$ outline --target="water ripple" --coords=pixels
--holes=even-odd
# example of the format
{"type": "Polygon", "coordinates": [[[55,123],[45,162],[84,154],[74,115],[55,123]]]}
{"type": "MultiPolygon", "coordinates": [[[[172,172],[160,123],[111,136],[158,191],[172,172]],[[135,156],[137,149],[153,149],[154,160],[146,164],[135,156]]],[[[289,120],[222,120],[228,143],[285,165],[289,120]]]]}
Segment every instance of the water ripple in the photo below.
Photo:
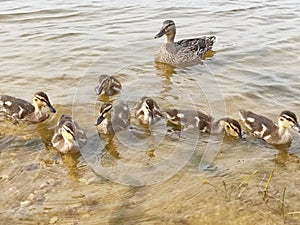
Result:
{"type": "Polygon", "coordinates": [[[299,192],[295,178],[299,176],[299,135],[295,133],[295,141],[289,147],[277,148],[251,137],[243,141],[200,135],[199,140],[189,136],[168,136],[159,129],[155,134],[159,136],[160,146],[154,147],[151,141],[144,139],[138,143],[130,139],[126,142],[138,146],[140,151],[135,151],[122,144],[121,137],[109,142],[96,138],[108,148],[97,158],[103,167],[110,168],[121,162],[139,166],[156,165],[168,159],[174,152],[175,144],[180,140],[178,156],[170,164],[180,161],[181,155],[196,145],[194,156],[174,175],[163,181],[149,186],[133,187],[117,184],[96,174],[85,159],[79,154],[60,155],[50,144],[55,124],[62,113],[73,114],[84,129],[96,132],[92,124],[96,115],[96,105],[101,100],[115,101],[119,99],[128,100],[131,108],[141,96],[148,95],[156,99],[163,108],[173,106],[184,109],[194,109],[217,114],[226,111],[226,115],[239,119],[237,108],[245,108],[267,116],[275,120],[280,110],[289,109],[298,114],[300,105],[299,76],[299,10],[294,1],[222,1],[200,2],[196,0],[163,2],[159,1],[109,2],[88,0],[80,3],[69,0],[47,1],[39,2],[30,1],[2,1],[0,41],[0,59],[1,92],[31,101],[32,95],[39,90],[46,91],[58,112],[42,124],[13,126],[1,120],[0,153],[1,219],[4,224],[34,224],[38,222],[46,224],[98,224],[102,223],[119,224],[162,224],[221,224],[227,219],[233,224],[250,223],[270,224],[284,222],[297,224],[297,215],[285,215],[285,222],[278,209],[280,196],[264,201],[258,193],[265,188],[266,178],[275,169],[270,189],[274,193],[281,193],[283,187],[289,184],[286,197],[287,210],[296,211],[299,207],[299,192]],[[190,68],[172,68],[153,63],[153,56],[164,40],[153,40],[164,19],[174,19],[177,26],[177,39],[213,34],[217,36],[214,57],[205,60],[203,64],[190,68]],[[123,87],[121,94],[108,98],[99,98],[92,92],[101,73],[113,74],[121,80],[123,87]],[[197,171],[208,143],[221,146],[212,168],[207,171],[197,171]],[[257,169],[257,174],[248,182],[242,192],[239,185],[257,169]],[[141,150],[145,147],[153,146],[149,155],[141,150]],[[224,181],[227,186],[229,192],[224,193],[224,181]]]}

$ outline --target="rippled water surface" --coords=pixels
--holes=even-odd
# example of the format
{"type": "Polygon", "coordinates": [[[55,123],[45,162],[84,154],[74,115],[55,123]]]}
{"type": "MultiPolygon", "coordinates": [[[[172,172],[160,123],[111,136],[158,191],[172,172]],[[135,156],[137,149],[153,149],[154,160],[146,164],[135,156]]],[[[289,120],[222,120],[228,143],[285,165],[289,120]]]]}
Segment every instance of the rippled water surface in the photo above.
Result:
{"type": "Polygon", "coordinates": [[[299,134],[295,133],[293,143],[288,146],[276,147],[250,137],[244,140],[218,136],[199,135],[193,129],[180,134],[167,132],[166,122],[162,121],[147,130],[140,129],[134,137],[127,132],[99,138],[94,127],[99,101],[117,102],[121,100],[127,100],[131,108],[141,96],[152,96],[161,107],[174,107],[201,110],[216,117],[227,116],[238,119],[237,109],[242,108],[251,110],[275,120],[282,110],[292,110],[299,118],[300,98],[299,58],[300,52],[300,5],[298,1],[213,1],[207,2],[174,0],[170,2],[150,1],[121,2],[87,1],[1,1],[0,20],[0,73],[1,79],[0,92],[30,100],[36,91],[46,91],[58,113],[39,125],[14,125],[1,120],[0,141],[0,181],[1,189],[0,224],[283,224],[300,224],[299,134]],[[153,39],[164,19],[173,19],[177,25],[177,39],[207,35],[217,35],[214,55],[204,60],[203,64],[185,68],[173,68],[153,62],[154,55],[164,39],[153,39]],[[87,146],[79,153],[59,154],[50,144],[55,124],[61,113],[72,113],[75,119],[90,137],[87,146]],[[97,97],[93,91],[97,84],[99,75],[104,73],[117,75],[123,86],[121,93],[112,97],[97,97]],[[203,170],[211,162],[212,166],[203,170]]]}

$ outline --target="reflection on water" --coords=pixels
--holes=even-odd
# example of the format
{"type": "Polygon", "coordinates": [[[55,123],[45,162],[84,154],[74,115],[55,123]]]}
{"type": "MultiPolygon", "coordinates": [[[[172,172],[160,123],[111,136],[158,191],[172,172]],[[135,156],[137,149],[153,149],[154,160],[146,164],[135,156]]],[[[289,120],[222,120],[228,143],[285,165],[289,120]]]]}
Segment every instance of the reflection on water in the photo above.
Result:
{"type": "Polygon", "coordinates": [[[200,110],[217,118],[225,116],[239,119],[237,109],[242,108],[275,119],[282,110],[290,110],[299,115],[299,41],[298,32],[300,11],[293,1],[260,2],[256,1],[240,2],[203,2],[199,9],[199,1],[151,2],[140,5],[132,5],[128,2],[109,3],[90,1],[75,3],[71,1],[39,2],[31,1],[4,1],[0,15],[0,52],[1,56],[0,67],[1,81],[0,92],[29,100],[36,91],[46,91],[58,112],[43,123],[31,125],[20,124],[16,126],[4,121],[0,122],[0,149],[1,223],[6,224],[56,224],[134,224],[276,224],[280,223],[297,224],[299,220],[300,195],[299,190],[299,151],[300,138],[298,133],[293,134],[294,140],[291,145],[276,147],[251,137],[241,140],[218,136],[200,135],[192,130],[184,132],[170,132],[166,121],[149,128],[136,124],[130,129],[111,136],[98,135],[94,126],[100,101],[115,103],[122,100],[127,101],[131,109],[142,96],[154,97],[161,108],[174,108],[200,110]],[[178,28],[178,39],[208,35],[218,36],[213,52],[201,64],[186,68],[177,68],[154,62],[154,55],[163,40],[154,40],[153,37],[165,19],[174,19],[178,28]],[[89,141],[81,153],[60,154],[50,145],[54,126],[62,113],[71,114],[89,136],[89,141]],[[111,97],[97,96],[93,91],[98,82],[99,74],[114,75],[121,81],[123,88],[120,94],[111,97]],[[210,161],[214,159],[211,167],[204,171],[198,171],[199,162],[210,161]],[[274,173],[267,192],[271,196],[266,203],[264,196],[267,180],[274,169],[274,173]],[[286,186],[284,207],[282,209],[283,190],[286,186]]]}
{"type": "Polygon", "coordinates": [[[164,77],[168,80],[170,80],[170,77],[174,74],[176,74],[176,70],[174,69],[177,69],[173,66],[167,64],[156,62],[155,63],[155,68],[157,69],[157,73],[159,76],[163,76],[164,77]]]}

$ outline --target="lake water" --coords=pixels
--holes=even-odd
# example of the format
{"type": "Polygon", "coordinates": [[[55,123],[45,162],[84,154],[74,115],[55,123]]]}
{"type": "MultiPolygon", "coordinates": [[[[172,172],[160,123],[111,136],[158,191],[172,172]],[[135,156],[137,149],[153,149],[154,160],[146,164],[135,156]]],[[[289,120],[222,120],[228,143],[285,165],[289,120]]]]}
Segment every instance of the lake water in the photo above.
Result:
{"type": "Polygon", "coordinates": [[[165,2],[155,1],[80,1],[17,1],[1,1],[0,20],[0,73],[1,79],[0,92],[29,100],[38,91],[45,91],[58,112],[45,122],[37,125],[14,125],[2,121],[0,136],[0,181],[1,189],[0,224],[283,224],[300,224],[300,162],[300,136],[296,133],[290,146],[275,147],[264,142],[250,137],[244,140],[218,136],[200,135],[191,129],[179,135],[169,133],[164,120],[139,136],[126,132],[99,138],[93,125],[97,116],[99,101],[117,102],[125,99],[131,108],[141,96],[149,96],[155,99],[161,107],[172,107],[201,110],[217,118],[225,116],[239,119],[238,108],[250,110],[275,120],[282,110],[292,110],[299,118],[300,98],[299,58],[300,52],[300,5],[298,1],[198,1],[194,0],[165,2]],[[215,54],[204,60],[203,64],[185,68],[174,68],[154,63],[154,55],[164,39],[153,39],[165,19],[173,19],[177,26],[177,40],[207,35],[216,35],[215,54]],[[71,113],[80,125],[89,134],[89,142],[80,153],[59,154],[50,144],[54,126],[62,113],[71,113]],[[122,81],[123,88],[121,93],[112,97],[97,97],[93,91],[98,82],[99,74],[113,74],[122,81]]]}

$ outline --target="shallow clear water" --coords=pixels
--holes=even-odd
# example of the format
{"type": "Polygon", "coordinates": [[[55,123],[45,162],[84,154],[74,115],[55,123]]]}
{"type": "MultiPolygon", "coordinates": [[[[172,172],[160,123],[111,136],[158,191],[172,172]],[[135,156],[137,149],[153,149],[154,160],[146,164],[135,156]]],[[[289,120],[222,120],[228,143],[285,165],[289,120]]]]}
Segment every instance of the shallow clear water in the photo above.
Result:
{"type": "Polygon", "coordinates": [[[128,101],[131,108],[140,97],[147,95],[154,98],[161,107],[176,107],[202,110],[218,118],[225,115],[238,119],[237,108],[251,109],[274,120],[283,109],[293,110],[299,118],[300,96],[299,86],[300,22],[300,4],[296,1],[224,1],[203,2],[175,0],[171,2],[149,1],[121,2],[84,1],[79,3],[72,1],[2,1],[0,15],[0,73],[1,79],[0,92],[30,100],[36,91],[46,91],[58,112],[45,122],[37,125],[13,125],[2,121],[0,137],[0,169],[1,201],[0,212],[1,224],[210,224],[282,224],[298,224],[300,219],[299,167],[300,138],[297,133],[292,144],[278,148],[252,138],[241,140],[217,136],[199,135],[191,130],[180,135],[168,133],[164,120],[139,136],[133,136],[127,132],[122,132],[113,137],[98,137],[93,125],[97,114],[97,105],[100,100],[116,102],[121,99],[128,101]],[[200,65],[186,68],[173,68],[154,63],[152,58],[164,39],[153,40],[164,19],[173,19],[177,25],[177,39],[207,35],[216,35],[215,54],[200,65]],[[72,113],[77,122],[85,129],[91,139],[81,154],[73,153],[61,155],[52,147],[50,142],[56,121],[61,113],[72,113]],[[99,74],[114,74],[122,81],[123,88],[121,94],[108,98],[97,98],[92,89],[97,85],[99,74]],[[273,170],[274,172],[268,191],[265,195],[267,181],[273,170]],[[212,162],[212,166],[205,170],[200,169],[212,162]],[[285,206],[281,207],[283,195],[285,206]]]}

